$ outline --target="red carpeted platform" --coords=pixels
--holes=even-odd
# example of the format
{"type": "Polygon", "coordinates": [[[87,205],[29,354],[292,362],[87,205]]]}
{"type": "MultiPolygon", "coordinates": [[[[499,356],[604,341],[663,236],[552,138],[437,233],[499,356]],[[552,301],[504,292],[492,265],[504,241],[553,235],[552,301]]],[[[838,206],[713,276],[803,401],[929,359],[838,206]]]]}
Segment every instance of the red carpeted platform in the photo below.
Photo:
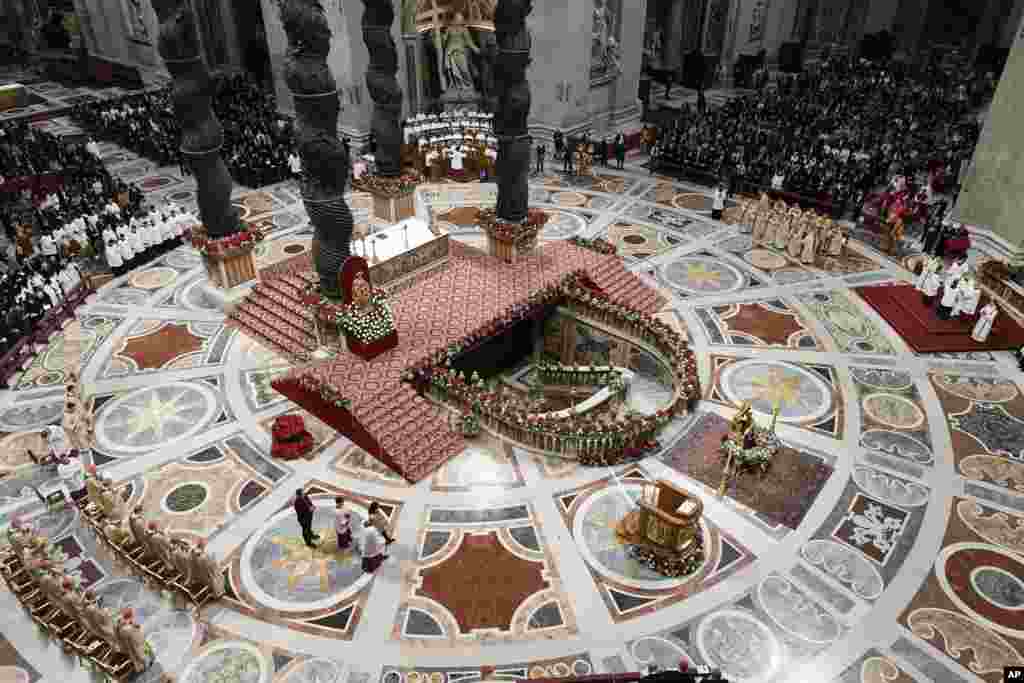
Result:
{"type": "MultiPolygon", "coordinates": [[[[452,240],[448,265],[390,297],[399,337],[398,346],[367,362],[346,351],[335,358],[304,364],[273,380],[272,387],[350,438],[370,454],[413,483],[423,479],[464,448],[462,436],[448,429],[447,414],[417,395],[411,386],[402,381],[403,372],[418,362],[493,326],[512,308],[526,305],[532,296],[559,283],[573,271],[582,270],[615,301],[651,315],[664,306],[664,298],[625,268],[620,257],[603,255],[564,242],[548,243],[514,265],[504,264],[471,247],[452,240]],[[352,403],[346,408],[324,399],[317,387],[326,386],[352,403]]],[[[314,280],[307,254],[304,258],[274,269],[274,277],[261,270],[261,281],[230,315],[229,323],[272,348],[298,359],[314,349],[310,313],[301,302],[305,285],[314,280]]]]}
{"type": "MultiPolygon", "coordinates": [[[[855,290],[859,296],[878,312],[916,353],[1016,350],[1024,345],[1024,329],[1012,318],[1003,311],[997,318],[992,331],[985,343],[977,343],[970,337],[976,318],[944,320],[938,317],[934,307],[926,306],[920,293],[910,284],[862,287],[855,290]]],[[[984,296],[981,305],[987,300],[984,296]]]]}

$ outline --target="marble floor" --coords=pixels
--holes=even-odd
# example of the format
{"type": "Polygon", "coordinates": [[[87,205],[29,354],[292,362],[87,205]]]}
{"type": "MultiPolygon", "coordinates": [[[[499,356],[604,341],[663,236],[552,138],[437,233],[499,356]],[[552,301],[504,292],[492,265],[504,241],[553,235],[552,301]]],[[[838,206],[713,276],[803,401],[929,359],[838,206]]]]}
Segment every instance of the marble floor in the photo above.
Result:
{"type": "MultiPolygon", "coordinates": [[[[202,268],[196,254],[185,248],[103,287],[80,314],[86,334],[84,386],[95,398],[98,467],[125,486],[132,502],[177,532],[205,538],[229,572],[230,594],[199,617],[175,609],[111,562],[71,513],[42,512],[26,475],[0,480],[0,524],[24,513],[60,543],[70,569],[103,594],[108,605],[133,604],[160,656],[146,683],[169,671],[182,683],[245,681],[440,683],[630,671],[654,663],[669,668],[683,658],[721,668],[735,682],[1000,681],[1003,666],[1024,659],[1024,413],[1023,378],[1009,354],[915,355],[852,291],[853,286],[910,279],[908,273],[871,248],[856,243],[850,260],[805,267],[774,251],[753,248],[736,227],[712,220],[705,190],[636,172],[599,169],[597,179],[580,181],[553,173],[531,177],[532,203],[553,212],[544,239],[600,235],[617,242],[628,266],[668,296],[662,318],[687,329],[699,360],[704,397],[697,414],[669,425],[657,452],[638,463],[611,469],[586,469],[484,436],[429,479],[410,487],[344,438],[310,418],[317,449],[312,459],[278,463],[269,459],[271,421],[297,408],[270,388],[270,380],[290,363],[231,330],[201,295],[202,268]],[[702,497],[705,507],[706,560],[697,575],[677,580],[655,575],[627,555],[612,530],[648,480],[665,477],[702,497]],[[772,495],[792,499],[777,515],[755,510],[737,489],[718,499],[699,465],[721,424],[747,399],[762,418],[779,404],[779,432],[794,467],[809,479],[775,482],[772,495]],[[398,541],[377,576],[363,576],[351,551],[339,550],[329,530],[333,495],[343,495],[358,519],[375,500],[394,524],[398,541]],[[314,551],[303,546],[288,499],[298,486],[313,492],[325,544],[314,551]]],[[[62,340],[58,335],[11,390],[0,393],[0,437],[7,466],[14,466],[27,433],[58,419],[64,377],[62,340]]],[[[0,592],[0,681],[84,683],[89,675],[40,637],[9,594],[0,592]]],[[[272,231],[257,257],[266,264],[310,248],[308,221],[294,185],[285,184],[255,192],[238,188],[235,200],[245,216],[272,231]]],[[[103,154],[116,173],[140,183],[152,198],[194,203],[194,181],[106,144],[103,154]]],[[[452,225],[456,238],[477,242],[473,227],[452,225]]],[[[59,131],[72,125],[60,118],[41,124],[59,131]]],[[[657,382],[638,382],[638,392],[658,392],[657,382]]]]}

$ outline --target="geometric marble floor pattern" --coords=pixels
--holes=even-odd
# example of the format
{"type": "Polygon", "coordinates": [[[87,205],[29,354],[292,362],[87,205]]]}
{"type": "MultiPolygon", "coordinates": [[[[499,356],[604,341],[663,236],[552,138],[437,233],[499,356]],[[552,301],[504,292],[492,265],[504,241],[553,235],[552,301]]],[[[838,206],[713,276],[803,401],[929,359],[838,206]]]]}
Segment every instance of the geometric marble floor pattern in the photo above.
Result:
{"type": "MultiPolygon", "coordinates": [[[[907,272],[860,243],[855,268],[801,266],[770,250],[754,250],[736,227],[714,221],[695,189],[637,173],[600,169],[600,181],[577,182],[554,173],[530,178],[533,203],[560,212],[544,237],[603,236],[618,242],[628,268],[665,293],[669,303],[659,317],[688,329],[706,393],[699,410],[727,418],[747,399],[762,420],[779,406],[778,436],[806,462],[820,461],[828,477],[790,529],[685,475],[687,454],[701,449],[700,416],[670,424],[656,454],[624,468],[587,468],[526,452],[492,437],[482,438],[428,479],[409,487],[344,438],[309,419],[316,443],[315,458],[284,463],[269,459],[269,424],[275,416],[298,409],[269,386],[289,362],[223,326],[225,316],[202,300],[202,264],[187,247],[105,286],[82,312],[95,332],[81,380],[96,404],[99,468],[127,487],[132,501],[173,529],[203,537],[228,570],[230,593],[195,622],[119,572],[93,545],[77,519],[42,515],[26,479],[0,479],[0,524],[25,513],[61,543],[76,570],[115,604],[133,603],[162,652],[159,668],[188,683],[219,680],[227,673],[241,681],[440,683],[630,671],[651,663],[671,668],[683,657],[744,681],[998,681],[1003,667],[1024,658],[1024,537],[1024,379],[1009,354],[915,355],[850,289],[867,284],[911,279],[907,272]],[[702,497],[705,507],[706,558],[700,572],[685,580],[665,579],[637,564],[614,539],[613,526],[648,480],[665,477],[702,497]],[[351,552],[338,550],[331,529],[333,498],[341,495],[358,520],[375,501],[389,518],[398,541],[376,576],[364,576],[351,552]],[[313,493],[323,546],[305,549],[287,504],[297,486],[313,493]]],[[[86,682],[86,673],[40,638],[7,593],[0,595],[0,679],[86,682]]],[[[236,188],[235,201],[247,219],[265,225],[272,241],[257,255],[266,262],[310,248],[308,222],[295,186],[286,183],[257,192],[236,188]]],[[[62,394],[59,349],[14,390],[0,393],[0,437],[10,446],[57,418],[62,394]]],[[[152,196],[194,203],[194,182],[107,145],[104,150],[114,172],[145,179],[152,196]]],[[[452,225],[458,239],[480,243],[471,227],[452,225]]]]}

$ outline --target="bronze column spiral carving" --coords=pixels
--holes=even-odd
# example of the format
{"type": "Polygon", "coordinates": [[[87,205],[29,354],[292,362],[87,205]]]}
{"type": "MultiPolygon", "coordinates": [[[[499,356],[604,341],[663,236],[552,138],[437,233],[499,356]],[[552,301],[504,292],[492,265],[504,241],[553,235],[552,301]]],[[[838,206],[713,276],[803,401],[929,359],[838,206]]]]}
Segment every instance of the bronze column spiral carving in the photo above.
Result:
{"type": "Polygon", "coordinates": [[[376,140],[375,163],[378,176],[395,177],[401,174],[401,151],[402,137],[399,119],[401,114],[403,94],[397,81],[398,55],[391,31],[395,16],[392,0],[363,0],[364,10],[362,21],[363,38],[369,54],[369,63],[366,74],[366,82],[369,93],[375,104],[371,127],[376,140]]]}
{"type": "Polygon", "coordinates": [[[201,56],[195,18],[189,0],[152,0],[152,6],[159,20],[158,49],[173,79],[172,94],[174,110],[182,129],[181,151],[195,175],[197,183],[197,196],[201,219],[208,236],[215,239],[233,234],[241,229],[238,213],[230,200],[233,184],[231,176],[220,155],[224,140],[223,129],[211,106],[215,85],[201,56]]]}
{"type": "Polygon", "coordinates": [[[499,142],[497,165],[498,191],[496,213],[499,221],[520,223],[526,220],[528,208],[528,174],[531,155],[531,143],[527,123],[531,102],[530,88],[526,76],[526,70],[530,62],[531,37],[525,23],[526,18],[532,10],[532,0],[499,0],[493,16],[498,49],[494,78],[498,102],[494,120],[495,132],[499,142]]]}
{"type": "Polygon", "coordinates": [[[348,256],[353,226],[352,213],[344,197],[350,167],[348,154],[337,138],[337,125],[341,107],[338,88],[327,62],[332,35],[322,4],[319,0],[277,0],[284,30],[290,43],[284,71],[285,80],[294,98],[296,114],[296,139],[303,170],[302,195],[307,212],[314,227],[313,256],[321,293],[330,296],[340,296],[338,277],[343,263],[348,256]]]}

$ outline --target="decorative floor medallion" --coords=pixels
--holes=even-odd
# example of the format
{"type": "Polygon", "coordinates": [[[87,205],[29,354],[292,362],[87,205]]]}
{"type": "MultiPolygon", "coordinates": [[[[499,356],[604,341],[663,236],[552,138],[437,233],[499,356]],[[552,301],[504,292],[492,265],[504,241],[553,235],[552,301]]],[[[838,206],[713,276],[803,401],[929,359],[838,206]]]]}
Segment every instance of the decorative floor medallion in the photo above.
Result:
{"type": "MultiPolygon", "coordinates": [[[[306,546],[291,503],[273,515],[228,559],[229,600],[231,604],[245,614],[307,633],[348,640],[353,637],[375,576],[362,572],[361,559],[356,550],[357,540],[372,500],[314,479],[304,487],[316,504],[313,529],[321,538],[316,548],[306,546]],[[354,543],[346,548],[339,548],[334,530],[336,496],[344,497],[348,511],[353,515],[354,543]]],[[[378,499],[382,512],[394,523],[402,506],[395,501],[378,499]]],[[[377,573],[387,572],[389,565],[385,564],[377,573]]]]}
{"type": "Polygon", "coordinates": [[[179,382],[135,390],[104,405],[96,419],[96,442],[99,449],[110,454],[140,454],[193,436],[203,429],[216,417],[219,401],[212,389],[204,384],[179,382]]]}
{"type": "Polygon", "coordinates": [[[744,286],[746,282],[741,272],[733,266],[719,259],[686,257],[673,260],[662,268],[664,278],[674,287],[689,295],[721,294],[736,291],[744,286]]]}
{"type": "Polygon", "coordinates": [[[645,482],[650,481],[644,472],[631,467],[614,479],[607,478],[580,488],[559,493],[554,497],[559,509],[614,621],[618,622],[643,617],[709,588],[753,561],[753,556],[733,539],[723,533],[706,518],[702,524],[704,543],[704,561],[692,575],[676,578],[669,578],[655,572],[633,558],[615,533],[616,524],[629,512],[635,508],[645,482]]]}
{"type": "Polygon", "coordinates": [[[996,377],[982,376],[975,377],[934,372],[930,377],[949,425],[954,457],[959,472],[968,478],[990,483],[1024,493],[1024,438],[1021,431],[1024,426],[1024,398],[1012,381],[996,377]]]}
{"type": "Polygon", "coordinates": [[[1020,617],[1024,607],[1024,560],[1020,553],[1024,546],[1016,534],[1007,534],[1008,529],[1024,529],[1024,518],[995,510],[969,499],[953,497],[953,510],[933,570],[928,573],[919,590],[898,620],[939,652],[951,658],[988,683],[1002,683],[1003,666],[1013,665],[1024,666],[1024,622],[1020,617]]]}
{"type": "Polygon", "coordinates": [[[696,309],[696,313],[709,337],[713,344],[725,344],[815,350],[821,349],[821,345],[798,313],[780,299],[765,302],[732,304],[696,309]]]}
{"type": "Polygon", "coordinates": [[[392,636],[424,646],[448,646],[480,640],[526,640],[567,636],[577,633],[577,626],[559,574],[529,505],[515,505],[505,508],[449,508],[427,507],[423,526],[416,543],[417,557],[408,573],[403,576],[402,597],[392,636]],[[492,587],[501,585],[503,590],[495,592],[492,587]]]}

